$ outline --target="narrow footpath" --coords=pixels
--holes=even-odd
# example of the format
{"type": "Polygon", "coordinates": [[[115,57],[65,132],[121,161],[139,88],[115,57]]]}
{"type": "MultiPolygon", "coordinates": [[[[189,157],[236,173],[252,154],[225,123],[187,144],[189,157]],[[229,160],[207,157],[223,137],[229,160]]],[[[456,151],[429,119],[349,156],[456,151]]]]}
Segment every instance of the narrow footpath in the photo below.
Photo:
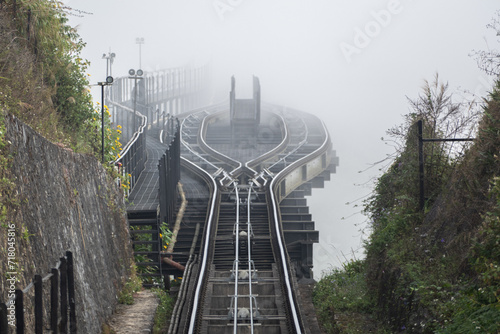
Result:
{"type": "Polygon", "coordinates": [[[155,294],[148,290],[144,290],[134,294],[134,304],[130,305],[118,304],[114,313],[108,323],[109,326],[114,333],[119,334],[133,334],[152,333],[155,314],[159,301],[155,294]]]}

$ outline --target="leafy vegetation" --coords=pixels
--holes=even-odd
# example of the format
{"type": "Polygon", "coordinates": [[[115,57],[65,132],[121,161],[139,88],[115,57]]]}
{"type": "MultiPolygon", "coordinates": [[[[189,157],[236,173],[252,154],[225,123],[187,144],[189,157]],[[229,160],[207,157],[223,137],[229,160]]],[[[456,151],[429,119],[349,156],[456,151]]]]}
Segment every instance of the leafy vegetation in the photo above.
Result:
{"type": "Polygon", "coordinates": [[[10,195],[15,186],[9,174],[10,162],[9,144],[5,137],[5,130],[4,115],[0,112],[0,226],[6,227],[7,208],[9,204],[12,204],[13,198],[12,200],[10,195]]]}
{"type": "MultiPolygon", "coordinates": [[[[137,268],[138,272],[142,274],[149,274],[157,272],[159,270],[157,266],[153,265],[148,265],[148,263],[153,262],[147,255],[141,254],[134,254],[135,262],[139,264],[137,268]]],[[[160,231],[159,236],[162,250],[166,250],[166,249],[169,244],[171,239],[172,233],[169,229],[167,224],[164,221],[160,226],[160,231]]],[[[134,252],[153,252],[153,244],[139,244],[134,246],[134,252]]],[[[139,241],[152,241],[152,237],[151,233],[139,233],[134,235],[134,240],[139,241]]],[[[162,285],[162,281],[155,278],[144,276],[140,276],[144,283],[151,284],[162,285]]],[[[136,231],[145,230],[147,231],[152,230],[153,226],[149,225],[144,226],[140,226],[132,227],[132,229],[136,231]]]]}
{"type": "MultiPolygon", "coordinates": [[[[81,58],[80,54],[85,44],[74,29],[68,25],[67,14],[71,12],[71,8],[63,6],[62,1],[50,0],[6,0],[1,2],[0,25],[0,83],[1,107],[4,113],[14,114],[50,140],[58,142],[79,152],[93,154],[99,158],[101,154],[101,106],[94,107],[90,93],[87,70],[89,62],[81,58]]],[[[105,133],[105,165],[117,158],[120,153],[121,145],[119,141],[121,129],[112,129],[108,116],[104,118],[105,133]]]]}
{"type": "Polygon", "coordinates": [[[174,307],[175,301],[170,295],[167,291],[161,289],[155,288],[153,290],[159,299],[159,304],[156,311],[154,322],[153,333],[155,334],[166,333],[168,329],[167,325],[172,313],[174,307]]]}
{"type": "Polygon", "coordinates": [[[331,334],[336,334],[341,331],[344,333],[364,333],[369,332],[382,334],[386,332],[379,323],[374,327],[375,320],[369,314],[373,312],[374,303],[369,294],[368,289],[365,270],[365,262],[358,260],[354,260],[344,264],[342,269],[335,269],[319,281],[313,292],[313,302],[316,307],[318,319],[323,326],[325,332],[331,334]]]}
{"type": "Polygon", "coordinates": [[[426,82],[422,94],[410,103],[413,109],[402,126],[390,130],[389,134],[399,145],[392,164],[378,180],[373,194],[365,203],[365,212],[371,219],[371,234],[365,245],[366,259],[345,264],[343,269],[335,270],[320,281],[315,288],[315,302],[320,320],[329,333],[395,332],[428,333],[498,333],[500,329],[500,243],[500,80],[496,84],[487,101],[479,121],[477,113],[453,103],[452,95],[447,92],[447,85],[439,83],[437,79],[431,84],[426,82]],[[423,120],[425,138],[476,137],[472,145],[459,145],[442,142],[426,142],[424,146],[425,208],[420,210],[419,204],[417,139],[415,125],[416,120],[423,120]]]}
{"type": "Polygon", "coordinates": [[[119,296],[118,301],[121,304],[131,305],[134,303],[134,299],[133,295],[142,289],[142,282],[138,276],[136,274],[136,270],[133,270],[132,274],[131,275],[125,284],[119,296]]]}
{"type": "Polygon", "coordinates": [[[173,237],[173,232],[168,228],[168,224],[166,222],[162,222],[162,223],[160,226],[160,235],[162,247],[162,250],[166,250],[169,245],[171,241],[172,235],[173,237]]]}

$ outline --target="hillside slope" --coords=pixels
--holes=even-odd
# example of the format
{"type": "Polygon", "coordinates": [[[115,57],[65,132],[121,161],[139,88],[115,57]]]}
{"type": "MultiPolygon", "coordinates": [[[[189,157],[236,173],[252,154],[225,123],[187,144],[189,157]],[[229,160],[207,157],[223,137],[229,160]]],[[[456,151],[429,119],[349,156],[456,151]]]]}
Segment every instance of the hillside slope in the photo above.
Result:
{"type": "MultiPolygon", "coordinates": [[[[346,264],[344,269],[335,271],[320,281],[315,291],[316,303],[324,323],[331,333],[337,333],[343,329],[355,327],[351,319],[364,318],[366,324],[372,324],[372,332],[387,333],[407,332],[416,333],[498,333],[500,328],[500,182],[500,81],[488,97],[474,143],[462,154],[449,155],[448,147],[441,143],[424,143],[426,204],[423,212],[419,210],[417,137],[414,122],[424,119],[424,138],[443,138],[444,130],[434,127],[440,121],[432,122],[431,112],[417,112],[410,115],[408,125],[404,133],[405,143],[392,166],[378,180],[374,194],[366,203],[366,212],[371,220],[371,235],[365,246],[366,259],[346,264]]],[[[439,109],[435,92],[444,91],[438,89],[424,95],[433,111],[439,109]]],[[[454,105],[450,103],[442,108],[444,115],[454,105]]]]}
{"type": "MultiPolygon", "coordinates": [[[[133,258],[125,212],[124,195],[116,181],[118,175],[109,161],[115,160],[116,152],[110,149],[119,132],[107,130],[108,134],[105,153],[106,163],[100,164],[100,134],[101,126],[89,94],[86,70],[88,63],[79,56],[83,43],[74,30],[66,24],[66,15],[71,9],[62,7],[61,2],[45,0],[0,1],[0,255],[0,302],[6,302],[8,290],[7,272],[16,274],[16,288],[23,289],[31,283],[35,274],[45,275],[69,249],[73,254],[75,263],[76,303],[79,333],[100,333],[102,323],[112,313],[120,291],[133,270],[133,258]],[[7,256],[14,257],[15,268],[8,267],[7,256]]],[[[33,289],[25,296],[26,328],[29,334],[33,329],[33,289]]],[[[109,129],[109,121],[105,120],[104,126],[109,129]]],[[[46,325],[48,313],[46,309],[44,315],[46,325]]],[[[49,292],[44,283],[44,294],[49,292]]]]}

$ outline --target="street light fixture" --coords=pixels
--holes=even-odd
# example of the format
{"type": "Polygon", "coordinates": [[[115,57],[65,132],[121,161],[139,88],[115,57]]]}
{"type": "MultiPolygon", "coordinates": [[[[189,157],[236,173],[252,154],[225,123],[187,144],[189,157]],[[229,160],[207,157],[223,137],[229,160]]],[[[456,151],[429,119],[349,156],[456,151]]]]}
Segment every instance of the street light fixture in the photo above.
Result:
{"type": "Polygon", "coordinates": [[[112,76],[107,76],[105,81],[103,82],[98,82],[98,85],[101,86],[101,121],[102,143],[101,141],[102,147],[102,162],[103,164],[105,160],[104,155],[105,157],[104,150],[105,143],[104,124],[104,87],[112,84],[114,80],[112,76]]]}

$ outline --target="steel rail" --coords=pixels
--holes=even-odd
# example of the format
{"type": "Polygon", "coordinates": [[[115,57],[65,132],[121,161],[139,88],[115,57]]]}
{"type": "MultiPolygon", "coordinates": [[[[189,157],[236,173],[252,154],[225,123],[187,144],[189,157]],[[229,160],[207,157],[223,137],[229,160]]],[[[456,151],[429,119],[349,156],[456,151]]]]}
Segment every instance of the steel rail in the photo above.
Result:
{"type": "Polygon", "coordinates": [[[192,149],[190,145],[184,139],[184,133],[182,129],[183,129],[185,122],[188,119],[186,118],[182,120],[181,127],[180,136],[181,142],[189,151],[190,152],[201,160],[205,162],[217,170],[219,168],[199,154],[199,153],[192,149]]]}
{"type": "Polygon", "coordinates": [[[325,139],[323,143],[319,148],[288,166],[276,175],[272,180],[270,184],[270,192],[273,211],[274,225],[276,231],[278,244],[283,268],[286,290],[290,304],[295,329],[298,334],[303,333],[298,315],[295,295],[291,285],[291,273],[288,264],[287,253],[285,248],[283,232],[280,218],[279,220],[278,210],[279,204],[277,201],[277,188],[276,184],[284,178],[293,170],[303,165],[305,161],[309,161],[315,158],[324,152],[328,148],[330,140],[329,134],[323,121],[322,123],[325,134],[325,139]]]}
{"type": "MultiPolygon", "coordinates": [[[[271,177],[269,188],[276,238],[281,260],[285,293],[289,302],[289,307],[294,326],[296,333],[303,334],[303,329],[299,315],[296,296],[292,288],[292,273],[289,266],[283,232],[279,215],[279,207],[277,191],[277,184],[289,174],[293,170],[314,159],[326,150],[330,140],[328,132],[324,123],[322,123],[325,135],[325,139],[322,145],[317,149],[291,164],[273,177],[271,177]]],[[[191,311],[190,323],[188,333],[194,333],[195,327],[197,323],[198,312],[202,288],[206,279],[207,270],[207,264],[209,253],[209,241],[211,237],[211,233],[216,200],[216,196],[212,196],[209,215],[205,232],[204,248],[199,275],[194,296],[193,307],[191,311]]],[[[236,267],[234,271],[235,283],[235,298],[233,315],[234,319],[233,329],[235,334],[237,329],[238,295],[239,247],[237,245],[236,267]]],[[[251,237],[250,212],[247,218],[248,227],[249,257],[250,306],[252,331],[253,333],[253,310],[251,284],[251,261],[250,238],[251,237]]],[[[239,194],[237,189],[237,220],[239,222],[239,194]]],[[[251,207],[251,186],[248,195],[248,211],[251,207]]],[[[218,190],[217,183],[213,177],[209,176],[214,188],[218,190]]],[[[236,230],[236,245],[239,243],[239,223],[236,230]]],[[[306,140],[302,140],[299,144],[299,147],[293,150],[295,153],[306,140]]],[[[257,158],[265,159],[261,156],[270,155],[274,149],[257,158]]],[[[207,116],[202,120],[202,125],[205,126],[207,116]]],[[[201,170],[201,168],[190,162],[192,165],[201,170]]],[[[210,175],[208,172],[204,171],[205,175],[210,175]]],[[[232,183],[236,183],[233,178],[232,183]]]]}
{"type": "Polygon", "coordinates": [[[253,300],[252,283],[252,277],[253,275],[251,265],[252,265],[251,254],[251,235],[252,231],[251,224],[251,199],[252,183],[251,181],[248,192],[247,207],[247,239],[248,259],[248,263],[249,285],[249,296],[250,318],[250,324],[251,334],[255,333],[254,332],[253,309],[253,303],[252,298],[253,300]]]}
{"type": "Polygon", "coordinates": [[[273,112],[271,112],[280,118],[282,122],[283,126],[282,132],[283,134],[283,138],[279,145],[258,157],[249,161],[244,164],[248,169],[254,172],[254,175],[258,173],[253,169],[261,163],[271,158],[280,152],[286,149],[289,143],[290,139],[288,126],[284,118],[280,115],[273,112]]]}
{"type": "Polygon", "coordinates": [[[228,106],[229,102],[229,99],[225,99],[225,100],[218,103],[189,110],[176,115],[177,118],[182,119],[189,116],[189,115],[194,114],[205,111],[211,114],[211,113],[220,112],[219,108],[228,106]]]}
{"type": "MultiPolygon", "coordinates": [[[[238,166],[229,172],[230,176],[234,177],[244,168],[250,171],[255,177],[259,173],[253,168],[257,165],[269,159],[286,148],[290,140],[288,128],[286,122],[282,116],[276,113],[270,112],[274,114],[282,120],[284,136],[280,144],[271,150],[250,161],[243,163],[232,158],[216,150],[209,145],[205,139],[209,121],[213,118],[218,117],[227,110],[220,111],[217,111],[204,117],[198,132],[198,139],[201,148],[207,153],[215,156],[215,158],[229,165],[236,165],[238,166]]],[[[202,158],[205,162],[209,163],[206,159],[202,158]]],[[[214,166],[211,162],[210,165],[214,166]]],[[[278,160],[278,163],[282,160],[278,160]]]]}
{"type": "MultiPolygon", "coordinates": [[[[198,260],[199,255],[194,256],[194,240],[190,252],[190,256],[186,266],[185,279],[182,280],[181,286],[179,292],[180,297],[177,300],[175,304],[171,319],[175,319],[171,323],[168,332],[170,334],[177,333],[178,328],[179,326],[180,314],[186,301],[191,300],[192,297],[188,296],[188,289],[189,285],[188,282],[191,278],[191,276],[196,274],[196,270],[193,269],[194,263],[198,260]]],[[[182,166],[202,179],[206,183],[209,188],[210,193],[209,197],[212,198],[212,204],[210,205],[211,211],[207,213],[207,218],[205,224],[206,227],[203,233],[210,235],[210,231],[207,232],[207,228],[211,228],[211,222],[214,220],[213,213],[215,205],[218,196],[213,186],[216,185],[211,175],[207,172],[192,162],[181,156],[181,162],[182,166]]],[[[199,223],[195,229],[199,230],[199,223]]],[[[199,276],[193,279],[194,282],[199,276]]],[[[194,314],[196,314],[197,310],[196,309],[194,314]]],[[[204,244],[207,244],[206,240],[204,244]]],[[[195,235],[197,235],[196,231],[195,235]]]]}
{"type": "MultiPolygon", "coordinates": [[[[224,110],[207,116],[203,118],[201,125],[199,129],[198,138],[201,147],[205,152],[215,156],[219,160],[229,165],[233,165],[233,164],[238,166],[232,171],[236,170],[241,169],[243,165],[241,162],[234,159],[214,149],[207,144],[205,139],[208,128],[208,124],[207,119],[214,118],[225,112],[224,110]]],[[[231,170],[228,175],[233,175],[231,170]]]]}
{"type": "Polygon", "coordinates": [[[305,132],[304,139],[300,142],[298,143],[296,147],[289,152],[283,157],[267,168],[269,169],[273,168],[276,165],[282,161],[285,163],[285,168],[286,166],[286,158],[298,151],[301,147],[307,143],[307,140],[309,133],[307,126],[303,120],[302,118],[301,120],[305,128],[305,132]]]}
{"type": "Polygon", "coordinates": [[[210,240],[212,238],[211,231],[212,227],[214,224],[214,219],[216,204],[218,201],[220,191],[217,183],[213,177],[207,172],[185,158],[181,157],[182,161],[193,166],[204,174],[206,178],[208,178],[212,184],[213,190],[208,218],[206,224],[204,231],[204,243],[202,259],[195,291],[189,326],[188,333],[194,333],[201,291],[204,282],[207,269],[207,262],[209,250],[210,240]]]}
{"type": "Polygon", "coordinates": [[[235,234],[235,258],[233,268],[233,273],[235,281],[234,305],[233,316],[233,333],[237,334],[238,318],[238,301],[239,267],[239,211],[239,207],[240,201],[238,189],[238,183],[235,181],[233,181],[236,197],[236,211],[235,234]]]}
{"type": "MultiPolygon", "coordinates": [[[[233,271],[235,279],[235,289],[233,319],[233,330],[234,334],[238,333],[237,332],[238,293],[237,292],[239,271],[238,273],[239,265],[239,205],[237,202],[237,214],[236,243],[236,255],[235,264],[233,271]]],[[[207,144],[205,139],[207,123],[206,120],[211,116],[206,116],[203,120],[200,129],[198,137],[205,146],[206,151],[220,156],[228,160],[235,161],[234,159],[228,157],[212,148],[207,144]]],[[[253,333],[254,326],[253,321],[253,311],[251,285],[251,273],[250,224],[248,226],[248,232],[249,268],[249,290],[251,327],[251,332],[253,333]]],[[[292,299],[289,294],[290,305],[297,333],[301,333],[297,312],[295,308],[293,296],[292,299]]],[[[285,280],[289,291],[290,291],[287,262],[284,263],[285,255],[282,243],[280,249],[281,256],[284,268],[285,280]]],[[[289,133],[288,128],[284,119],[281,115],[278,115],[283,121],[285,132],[285,137],[279,145],[281,150],[284,149],[289,142],[289,133]],[[282,145],[286,145],[283,149],[282,145]]],[[[270,158],[276,154],[277,149],[274,148],[253,160],[260,163],[270,158]]],[[[249,212],[248,217],[248,223],[250,220],[250,197],[251,191],[249,188],[248,203],[248,208],[249,212]]],[[[235,174],[237,170],[241,168],[243,164],[238,162],[239,166],[230,173],[231,175],[235,174]]],[[[294,151],[294,152],[307,140],[307,135],[305,138],[294,151]]],[[[254,176],[259,173],[252,169],[248,169],[254,172],[254,176]]],[[[272,210],[276,211],[275,203],[272,210]]],[[[236,186],[237,198],[239,198],[238,194],[236,186]]],[[[306,135],[307,133],[307,126],[306,128],[306,135]]]]}
{"type": "Polygon", "coordinates": [[[283,138],[279,145],[256,158],[244,163],[240,162],[214,149],[207,143],[205,138],[208,128],[208,124],[211,119],[219,116],[226,111],[222,110],[209,115],[204,118],[200,127],[198,139],[201,141],[201,147],[206,153],[215,155],[217,159],[229,165],[233,164],[238,166],[230,171],[229,175],[233,177],[237,176],[239,172],[245,168],[256,176],[260,174],[253,168],[257,165],[271,158],[279,152],[283,151],[287,146],[290,140],[289,131],[286,122],[282,116],[276,113],[270,112],[274,114],[282,120],[283,128],[282,132],[284,132],[283,138]]]}

